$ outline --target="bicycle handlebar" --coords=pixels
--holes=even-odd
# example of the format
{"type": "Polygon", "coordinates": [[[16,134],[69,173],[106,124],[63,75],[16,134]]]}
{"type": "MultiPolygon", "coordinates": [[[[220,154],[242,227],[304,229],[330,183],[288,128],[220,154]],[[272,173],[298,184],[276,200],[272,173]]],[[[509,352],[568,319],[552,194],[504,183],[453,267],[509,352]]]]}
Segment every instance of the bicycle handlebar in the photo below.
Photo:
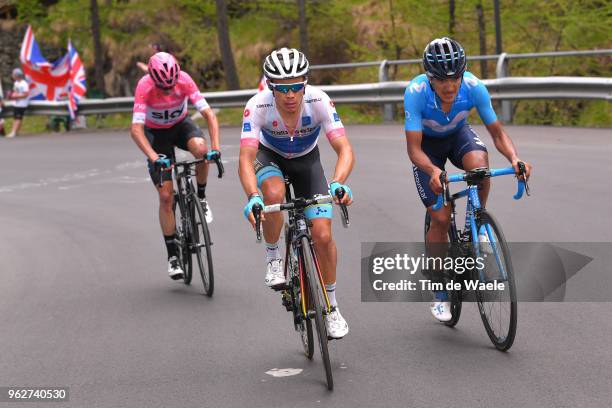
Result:
{"type": "MultiPolygon", "coordinates": [[[[158,169],[159,173],[159,180],[158,187],[162,187],[163,182],[162,181],[162,174],[165,172],[172,171],[173,167],[179,167],[190,168],[190,167],[201,163],[206,161],[205,157],[199,159],[191,160],[173,163],[170,167],[165,168],[161,167],[158,169]]],[[[224,167],[220,157],[216,157],[211,161],[214,161],[217,167],[218,171],[218,178],[222,178],[224,171],[224,167]]],[[[166,155],[159,155],[160,158],[166,155]]]]}
{"type": "Polygon", "coordinates": [[[437,200],[433,207],[434,212],[447,205],[446,195],[447,187],[449,183],[465,181],[476,175],[483,178],[487,178],[513,174],[517,176],[518,181],[517,192],[513,197],[516,200],[522,198],[523,194],[527,193],[528,197],[530,195],[529,188],[526,178],[524,176],[526,173],[526,165],[522,162],[518,163],[519,170],[518,175],[513,167],[493,169],[477,169],[474,171],[470,171],[463,173],[454,174],[447,177],[447,173],[445,171],[441,173],[440,180],[443,187],[443,193],[437,196],[437,200]]]}
{"type": "MultiPolygon", "coordinates": [[[[324,204],[332,203],[334,198],[330,195],[319,195],[309,199],[299,198],[295,199],[288,203],[284,203],[267,205],[263,208],[258,204],[253,205],[252,210],[251,210],[255,219],[255,226],[257,242],[261,242],[261,213],[273,213],[286,210],[299,209],[303,209],[311,205],[324,204]]],[[[343,224],[346,229],[349,225],[348,211],[345,204],[340,204],[342,211],[343,224]]],[[[337,196],[340,200],[344,195],[344,189],[339,189],[337,196]]]]}

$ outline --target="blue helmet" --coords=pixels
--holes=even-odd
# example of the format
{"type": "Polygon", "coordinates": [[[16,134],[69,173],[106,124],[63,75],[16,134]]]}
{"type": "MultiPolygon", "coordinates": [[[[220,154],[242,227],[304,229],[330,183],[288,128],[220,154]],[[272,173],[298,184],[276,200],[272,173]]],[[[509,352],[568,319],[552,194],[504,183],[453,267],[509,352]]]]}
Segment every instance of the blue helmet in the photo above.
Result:
{"type": "Polygon", "coordinates": [[[448,37],[435,39],[428,44],[424,51],[423,58],[423,65],[427,75],[430,79],[432,78],[441,79],[458,78],[462,76],[466,69],[467,65],[465,52],[462,46],[456,41],[448,37]]]}

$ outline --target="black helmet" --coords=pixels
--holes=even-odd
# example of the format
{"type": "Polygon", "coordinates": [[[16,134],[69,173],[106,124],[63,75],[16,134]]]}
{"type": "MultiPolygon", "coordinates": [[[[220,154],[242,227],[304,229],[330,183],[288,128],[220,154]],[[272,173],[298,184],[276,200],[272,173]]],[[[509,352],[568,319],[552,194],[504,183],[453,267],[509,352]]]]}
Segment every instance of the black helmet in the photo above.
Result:
{"type": "Polygon", "coordinates": [[[462,46],[456,41],[448,37],[435,39],[428,44],[424,51],[423,58],[423,65],[427,75],[429,78],[444,79],[461,77],[465,71],[467,66],[465,52],[462,46]]]}

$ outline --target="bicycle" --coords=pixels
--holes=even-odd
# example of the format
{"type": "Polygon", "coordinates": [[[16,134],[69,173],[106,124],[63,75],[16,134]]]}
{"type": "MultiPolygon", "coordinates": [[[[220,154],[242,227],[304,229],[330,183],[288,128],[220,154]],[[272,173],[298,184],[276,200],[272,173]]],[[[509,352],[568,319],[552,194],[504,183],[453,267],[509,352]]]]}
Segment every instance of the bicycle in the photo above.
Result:
{"type": "MultiPolygon", "coordinates": [[[[478,194],[478,185],[487,178],[505,175],[516,175],[513,167],[499,169],[479,168],[469,171],[448,176],[445,171],[439,176],[444,190],[432,208],[437,211],[444,206],[451,205],[451,222],[448,233],[450,242],[450,255],[454,258],[460,257],[478,259],[482,253],[484,259],[488,256],[487,251],[494,256],[494,262],[482,262],[483,267],[473,268],[467,273],[449,272],[455,282],[461,282],[461,290],[448,290],[452,319],[444,324],[452,328],[458,323],[461,313],[462,305],[467,289],[464,282],[472,277],[483,283],[504,284],[504,291],[497,297],[492,291],[482,289],[478,286],[473,285],[480,315],[489,338],[497,350],[506,351],[513,345],[517,328],[517,300],[514,274],[509,249],[500,225],[492,214],[481,206],[478,194]],[[463,230],[458,229],[456,223],[456,200],[467,196],[465,225],[463,230]],[[448,189],[448,183],[465,181],[469,187],[450,196],[448,189]],[[489,241],[483,244],[478,237],[484,233],[489,241]],[[507,291],[506,301],[500,300],[507,291]],[[508,312],[508,316],[502,317],[502,312],[508,312]],[[499,315],[499,323],[493,320],[499,315]],[[497,267],[497,271],[493,271],[493,267],[497,267]]],[[[530,196],[529,187],[525,176],[526,172],[525,164],[519,161],[518,190],[514,197],[516,201],[525,193],[530,196]]],[[[430,214],[426,213],[424,226],[425,242],[430,223],[430,214]]]]}
{"type": "MultiPolygon", "coordinates": [[[[312,324],[314,318],[320,351],[324,366],[326,376],[327,388],[333,391],[333,378],[329,356],[328,343],[331,339],[327,334],[324,317],[332,311],[310,233],[310,224],[304,213],[305,208],[311,205],[331,203],[333,199],[331,195],[319,195],[309,199],[292,197],[289,180],[285,177],[286,195],[286,202],[281,204],[268,205],[263,208],[257,205],[252,208],[256,223],[257,242],[261,242],[261,212],[268,213],[283,211],[288,211],[288,220],[285,224],[285,273],[286,283],[273,288],[281,293],[282,304],[288,312],[292,312],[294,328],[299,333],[305,355],[308,359],[312,359],[314,354],[314,334],[312,324]]],[[[348,211],[345,205],[340,204],[344,226],[349,227],[348,211]]],[[[340,201],[345,193],[343,189],[339,189],[337,196],[340,201]]]]}
{"type": "MultiPolygon", "coordinates": [[[[196,260],[202,281],[204,292],[207,296],[212,297],[214,290],[214,278],[211,246],[213,245],[205,215],[205,211],[197,195],[192,179],[195,174],[195,166],[205,161],[205,158],[188,161],[176,162],[173,156],[173,165],[168,168],[160,168],[159,187],[161,187],[163,180],[161,176],[164,171],[173,171],[173,177],[175,181],[173,206],[176,222],[176,243],[179,249],[178,254],[178,262],[184,272],[184,284],[190,285],[193,273],[193,255],[196,254],[196,260]],[[205,249],[205,260],[201,250],[205,249]]],[[[224,175],[224,168],[219,155],[215,160],[218,170],[218,179],[224,175]]],[[[165,158],[165,155],[160,155],[160,158],[165,158]]]]}

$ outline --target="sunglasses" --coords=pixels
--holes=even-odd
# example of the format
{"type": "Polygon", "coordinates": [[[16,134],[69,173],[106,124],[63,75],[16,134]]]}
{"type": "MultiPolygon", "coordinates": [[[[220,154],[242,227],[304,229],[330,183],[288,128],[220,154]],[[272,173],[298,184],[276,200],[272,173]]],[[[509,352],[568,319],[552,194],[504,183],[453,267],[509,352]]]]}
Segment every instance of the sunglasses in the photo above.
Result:
{"type": "Polygon", "coordinates": [[[302,90],[306,86],[307,80],[302,82],[287,84],[280,84],[270,83],[270,86],[275,90],[281,92],[279,93],[287,94],[290,90],[296,93],[302,90]]]}

